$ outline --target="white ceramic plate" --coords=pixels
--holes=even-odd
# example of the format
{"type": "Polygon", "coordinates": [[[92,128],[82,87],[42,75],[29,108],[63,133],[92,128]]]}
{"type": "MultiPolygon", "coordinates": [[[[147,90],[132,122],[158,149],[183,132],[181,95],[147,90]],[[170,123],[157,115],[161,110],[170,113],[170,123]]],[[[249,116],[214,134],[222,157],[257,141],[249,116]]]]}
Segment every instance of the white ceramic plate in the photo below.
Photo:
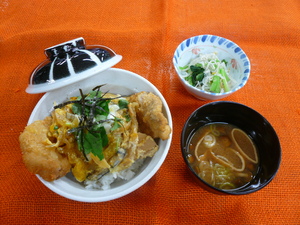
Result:
{"type": "MultiPolygon", "coordinates": [[[[54,103],[61,103],[65,101],[70,97],[75,96],[79,96],[79,89],[82,89],[85,94],[87,92],[97,85],[106,84],[101,90],[104,91],[108,90],[112,93],[127,94],[131,94],[136,92],[145,91],[151,92],[159,96],[163,104],[163,109],[172,130],[172,117],[167,103],[162,95],[156,87],[144,78],[134,73],[121,69],[111,68],[79,82],[47,93],[39,101],[33,111],[29,119],[28,124],[38,120],[44,119],[53,109],[54,103]]],[[[164,161],[168,153],[172,138],[172,132],[169,139],[164,141],[160,140],[159,143],[159,149],[153,157],[146,160],[138,173],[130,180],[126,182],[113,183],[110,190],[97,190],[85,189],[84,186],[77,182],[71,173],[68,174],[64,177],[52,182],[48,182],[37,176],[43,184],[56,193],[69,199],[85,202],[100,202],[112,200],[127,195],[145,184],[158,170],[164,161]]]]}

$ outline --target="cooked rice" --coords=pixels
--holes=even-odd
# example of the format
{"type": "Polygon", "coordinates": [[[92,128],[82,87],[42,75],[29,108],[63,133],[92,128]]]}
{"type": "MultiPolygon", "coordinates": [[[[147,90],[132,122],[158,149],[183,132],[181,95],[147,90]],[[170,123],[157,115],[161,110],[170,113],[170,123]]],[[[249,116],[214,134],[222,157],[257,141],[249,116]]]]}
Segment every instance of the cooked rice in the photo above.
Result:
{"type": "Polygon", "coordinates": [[[111,188],[111,184],[113,184],[115,182],[122,180],[128,181],[133,178],[136,173],[140,168],[144,161],[144,159],[137,159],[132,165],[132,166],[127,169],[124,170],[119,172],[115,172],[109,173],[97,180],[85,180],[84,184],[86,189],[95,189],[106,190],[111,188]]]}

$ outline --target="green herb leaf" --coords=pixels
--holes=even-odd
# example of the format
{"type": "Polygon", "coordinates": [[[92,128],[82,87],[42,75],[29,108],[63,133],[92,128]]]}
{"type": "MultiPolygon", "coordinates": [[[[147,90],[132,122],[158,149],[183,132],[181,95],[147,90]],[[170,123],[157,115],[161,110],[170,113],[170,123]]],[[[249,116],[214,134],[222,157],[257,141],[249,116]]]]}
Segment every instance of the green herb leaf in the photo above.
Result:
{"type": "Polygon", "coordinates": [[[113,131],[121,127],[120,123],[120,119],[115,118],[114,122],[111,128],[111,131],[113,131]]]}
{"type": "Polygon", "coordinates": [[[192,65],[191,64],[190,69],[192,73],[192,85],[194,86],[198,83],[196,82],[201,82],[203,80],[204,76],[204,69],[200,64],[198,65],[194,65],[196,66],[192,65]]]}
{"type": "Polygon", "coordinates": [[[83,137],[81,138],[83,139],[82,142],[83,146],[80,147],[84,147],[80,150],[83,150],[85,154],[86,155],[90,153],[94,154],[96,156],[101,160],[104,159],[103,151],[103,141],[100,133],[84,132],[82,132],[83,137]]]}
{"type": "Polygon", "coordinates": [[[194,86],[192,79],[192,76],[188,76],[186,78],[185,76],[185,80],[191,85],[194,86]]]}
{"type": "Polygon", "coordinates": [[[128,115],[125,115],[126,122],[129,122],[131,119],[130,115],[126,114],[128,115]]]}
{"type": "Polygon", "coordinates": [[[128,108],[128,101],[125,99],[121,99],[118,101],[118,105],[120,109],[128,108]]]}
{"type": "Polygon", "coordinates": [[[223,62],[224,62],[227,67],[228,62],[224,59],[220,61],[223,62]]]}

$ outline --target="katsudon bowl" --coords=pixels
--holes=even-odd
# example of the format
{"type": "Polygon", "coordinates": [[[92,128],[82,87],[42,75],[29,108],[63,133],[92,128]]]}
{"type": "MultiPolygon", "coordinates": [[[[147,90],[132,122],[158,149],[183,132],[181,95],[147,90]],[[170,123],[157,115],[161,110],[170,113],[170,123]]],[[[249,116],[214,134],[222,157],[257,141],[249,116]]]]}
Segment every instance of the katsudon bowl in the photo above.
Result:
{"type": "MultiPolygon", "coordinates": [[[[82,89],[84,93],[86,93],[97,85],[105,84],[101,90],[119,94],[128,95],[142,91],[151,92],[156,95],[161,99],[163,106],[163,112],[167,119],[172,130],[172,117],[167,103],[158,89],[150,82],[141,76],[129,71],[114,68],[110,68],[81,81],[52,91],[45,94],[36,105],[29,119],[28,125],[37,120],[42,120],[52,112],[54,103],[61,103],[73,96],[80,96],[79,89],[82,89]]],[[[123,180],[114,182],[109,189],[105,190],[93,189],[88,189],[80,183],[76,181],[71,172],[65,176],[52,182],[46,181],[37,175],[38,179],[47,187],[54,192],[68,199],[84,202],[103,202],[119,198],[132,192],[144,185],[159,169],[167,156],[170,146],[172,138],[172,132],[167,140],[158,140],[159,149],[152,158],[146,158],[142,165],[132,179],[127,181],[123,180]]]]}
{"type": "Polygon", "coordinates": [[[281,149],[278,137],[272,125],[258,112],[242,104],[226,101],[218,101],[203,105],[194,111],[187,120],[182,130],[181,137],[181,143],[182,155],[187,166],[192,175],[200,186],[210,192],[217,194],[222,194],[241,195],[255,192],[267,186],[274,178],[279,168],[281,159],[281,149]],[[257,154],[251,154],[253,149],[257,154]],[[243,161],[245,164],[238,163],[243,161]],[[201,130],[205,132],[201,134],[201,130]]]}
{"type": "MultiPolygon", "coordinates": [[[[172,117],[167,103],[162,95],[156,87],[143,77],[129,71],[114,68],[110,68],[81,81],[52,91],[45,94],[36,105],[29,119],[28,125],[37,120],[42,120],[52,112],[54,103],[61,103],[73,96],[80,96],[79,89],[82,89],[85,94],[97,85],[105,84],[101,90],[124,95],[129,95],[138,92],[144,91],[151,92],[156,95],[161,99],[163,106],[163,112],[168,120],[169,124],[172,130],[172,117]]],[[[168,153],[172,138],[172,132],[167,140],[158,140],[159,149],[152,158],[146,158],[146,159],[133,178],[127,181],[124,180],[115,182],[111,185],[110,189],[105,190],[93,189],[88,189],[80,183],[76,181],[71,172],[59,179],[52,182],[46,181],[37,175],[38,179],[48,188],[58,194],[66,198],[83,202],[102,202],[112,200],[126,195],[136,190],[146,183],[150,178],[154,176],[164,161],[168,153]]]]}
{"type": "Polygon", "coordinates": [[[145,158],[141,165],[131,174],[131,178],[127,179],[117,179],[104,189],[96,189],[90,185],[89,188],[76,180],[71,172],[64,176],[56,180],[49,182],[45,180],[39,175],[36,176],[44,185],[57,194],[72,200],[84,202],[101,202],[108,201],[122,197],[134,191],[142,186],[156,174],[167,156],[170,146],[172,138],[172,117],[167,103],[160,91],[151,83],[146,79],[139,75],[132,72],[111,67],[120,61],[122,56],[118,55],[112,50],[105,46],[86,46],[83,38],[78,38],[46,49],[45,53],[48,59],[41,63],[33,72],[30,78],[26,92],[33,94],[46,92],[36,105],[29,118],[28,125],[38,120],[42,120],[51,114],[55,105],[66,102],[70,97],[74,97],[89,93],[95,86],[101,86],[101,93],[107,92],[115,94],[128,95],[143,91],[150,92],[159,97],[162,103],[162,112],[166,118],[171,129],[168,140],[155,139],[158,149],[154,156],[145,158]]]}

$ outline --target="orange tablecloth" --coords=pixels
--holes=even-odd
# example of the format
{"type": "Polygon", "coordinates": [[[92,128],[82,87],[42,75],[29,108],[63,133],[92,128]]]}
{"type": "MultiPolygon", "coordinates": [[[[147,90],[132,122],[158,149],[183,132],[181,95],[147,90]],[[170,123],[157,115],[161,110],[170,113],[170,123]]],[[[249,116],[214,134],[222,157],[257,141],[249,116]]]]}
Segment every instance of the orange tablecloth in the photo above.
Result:
{"type": "Polygon", "coordinates": [[[25,1],[7,0],[0,0],[0,93],[1,98],[0,137],[0,190],[0,224],[197,224],[300,224],[300,154],[299,150],[300,116],[299,96],[300,92],[299,68],[300,52],[300,0],[273,1],[269,0],[222,0],[146,0],[138,1],[104,0],[99,1],[69,0],[54,1],[36,0],[25,1]],[[18,136],[25,126],[33,108],[42,95],[33,95],[25,93],[29,76],[34,68],[45,59],[43,51],[46,48],[78,37],[85,37],[87,44],[102,44],[110,47],[124,58],[116,67],[136,72],[150,81],[162,92],[170,107],[174,125],[174,136],[168,156],[156,175],[143,186],[129,195],[116,200],[100,203],[83,203],[66,199],[54,193],[44,186],[33,174],[29,173],[23,164],[18,141],[18,136]],[[189,175],[181,155],[180,144],[180,134],[184,123],[192,111],[208,102],[196,100],[184,90],[176,76],[172,63],[173,53],[178,44],[184,39],[201,34],[213,34],[227,38],[238,44],[249,56],[252,68],[250,79],[243,89],[225,99],[245,104],[263,114],[275,128],[281,141],[282,151],[282,161],[280,169],[274,180],[265,188],[249,195],[237,196],[216,195],[201,189],[189,175]]]}

